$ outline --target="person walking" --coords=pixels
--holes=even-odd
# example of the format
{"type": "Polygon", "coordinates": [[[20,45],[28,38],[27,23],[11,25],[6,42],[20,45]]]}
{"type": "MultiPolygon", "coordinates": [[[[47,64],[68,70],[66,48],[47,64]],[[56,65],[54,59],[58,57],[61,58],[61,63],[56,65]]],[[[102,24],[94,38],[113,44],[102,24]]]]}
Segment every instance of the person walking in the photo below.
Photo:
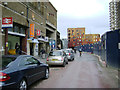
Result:
{"type": "Polygon", "coordinates": [[[19,54],[20,45],[19,47],[18,43],[16,43],[15,47],[16,51],[16,54],[19,54]]]}
{"type": "Polygon", "coordinates": [[[82,56],[82,51],[83,50],[79,49],[80,56],[82,56]]]}

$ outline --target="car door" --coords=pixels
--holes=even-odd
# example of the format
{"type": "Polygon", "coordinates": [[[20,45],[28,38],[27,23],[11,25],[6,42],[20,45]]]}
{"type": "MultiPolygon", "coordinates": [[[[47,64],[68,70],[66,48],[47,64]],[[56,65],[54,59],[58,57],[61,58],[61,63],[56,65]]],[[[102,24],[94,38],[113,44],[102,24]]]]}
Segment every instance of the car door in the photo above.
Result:
{"type": "MultiPolygon", "coordinates": [[[[27,79],[29,83],[30,84],[39,79],[40,79],[40,78],[42,74],[41,72],[43,71],[44,67],[42,67],[40,62],[32,57],[31,56],[28,56],[24,57],[22,61],[20,63],[20,67],[23,72],[24,72],[25,76],[27,79]]],[[[44,71],[45,71],[45,70],[44,69],[44,71]]]]}
{"type": "Polygon", "coordinates": [[[29,65],[32,73],[29,73],[32,75],[29,76],[29,80],[33,82],[37,80],[38,80],[43,77],[45,72],[45,67],[41,64],[43,63],[41,63],[36,59],[32,57],[31,57],[27,59],[27,61],[26,65],[29,65]]]}

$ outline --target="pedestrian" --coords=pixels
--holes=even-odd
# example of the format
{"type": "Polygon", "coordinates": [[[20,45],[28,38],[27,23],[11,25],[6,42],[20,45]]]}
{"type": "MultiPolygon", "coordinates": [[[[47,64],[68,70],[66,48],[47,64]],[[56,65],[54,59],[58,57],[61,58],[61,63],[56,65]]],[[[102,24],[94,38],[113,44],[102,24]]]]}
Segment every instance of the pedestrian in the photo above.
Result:
{"type": "Polygon", "coordinates": [[[18,43],[16,43],[15,47],[16,51],[16,54],[19,54],[20,45],[19,47],[18,43]]]}
{"type": "Polygon", "coordinates": [[[79,49],[80,57],[82,55],[82,51],[83,50],[79,49]]]}
{"type": "Polygon", "coordinates": [[[45,49],[43,48],[41,50],[43,60],[45,57],[45,49]]]}

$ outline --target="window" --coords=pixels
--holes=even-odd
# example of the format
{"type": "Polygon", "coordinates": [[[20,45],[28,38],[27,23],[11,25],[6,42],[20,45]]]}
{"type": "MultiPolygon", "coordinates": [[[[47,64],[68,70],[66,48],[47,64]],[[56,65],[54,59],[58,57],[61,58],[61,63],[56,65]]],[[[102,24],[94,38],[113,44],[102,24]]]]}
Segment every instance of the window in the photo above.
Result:
{"type": "Polygon", "coordinates": [[[39,62],[32,57],[28,57],[25,63],[25,65],[27,65],[38,64],[39,62]]]}
{"type": "Polygon", "coordinates": [[[40,10],[40,2],[38,2],[38,10],[40,10]]]}
{"type": "Polygon", "coordinates": [[[19,27],[18,26],[14,26],[14,32],[20,33],[19,32],[19,27]]]}
{"type": "Polygon", "coordinates": [[[70,30],[67,31],[70,32],[70,30]]]}
{"type": "Polygon", "coordinates": [[[24,28],[21,27],[20,29],[20,33],[23,34],[25,34],[25,32],[24,28]]]}
{"type": "Polygon", "coordinates": [[[19,66],[24,66],[28,65],[39,64],[39,61],[35,59],[32,57],[24,57],[22,60],[22,62],[20,62],[19,66]]]}
{"type": "Polygon", "coordinates": [[[13,28],[8,28],[8,32],[9,31],[13,32],[13,28]]]}

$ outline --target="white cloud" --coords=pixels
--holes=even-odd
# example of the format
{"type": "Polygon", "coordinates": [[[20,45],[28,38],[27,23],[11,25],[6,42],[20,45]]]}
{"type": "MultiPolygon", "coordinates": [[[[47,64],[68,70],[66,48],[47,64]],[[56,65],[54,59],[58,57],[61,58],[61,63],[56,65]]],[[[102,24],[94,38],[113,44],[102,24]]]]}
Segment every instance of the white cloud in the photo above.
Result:
{"type": "Polygon", "coordinates": [[[55,7],[58,11],[58,15],[62,15],[72,17],[70,16],[75,17],[79,18],[78,17],[82,18],[85,17],[89,17],[93,16],[98,15],[102,12],[104,11],[104,6],[101,4],[96,1],[98,0],[50,0],[55,7]]]}
{"type": "Polygon", "coordinates": [[[97,33],[102,35],[104,33],[109,30],[109,0],[50,0],[53,5],[58,11],[58,23],[58,27],[57,27],[60,32],[61,37],[67,37],[67,28],[68,28],[85,27],[86,29],[86,33],[97,33]]]}

